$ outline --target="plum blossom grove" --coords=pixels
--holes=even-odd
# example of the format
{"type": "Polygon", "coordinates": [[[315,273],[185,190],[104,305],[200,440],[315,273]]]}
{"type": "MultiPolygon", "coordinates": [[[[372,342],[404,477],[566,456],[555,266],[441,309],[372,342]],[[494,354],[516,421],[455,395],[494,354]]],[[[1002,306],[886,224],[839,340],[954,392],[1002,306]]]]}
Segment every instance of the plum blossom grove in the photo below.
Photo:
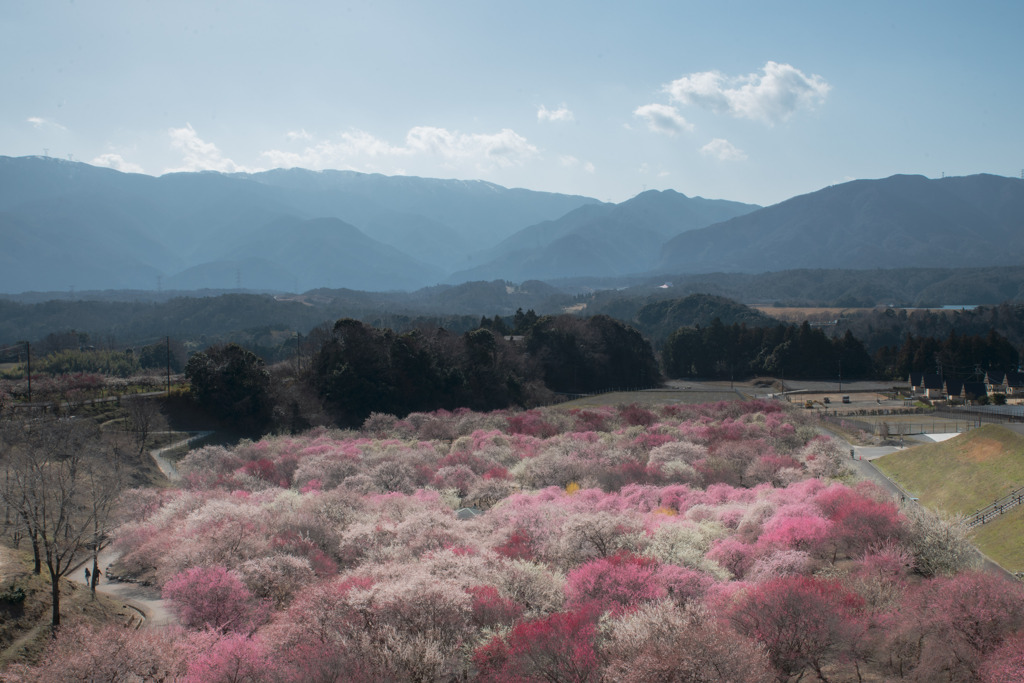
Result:
{"type": "Polygon", "coordinates": [[[67,626],[38,665],[5,671],[10,680],[267,681],[766,681],[815,680],[1011,681],[1024,677],[1024,588],[976,569],[963,526],[928,511],[900,509],[873,485],[853,482],[841,447],[777,404],[754,401],[711,405],[413,414],[404,419],[373,414],[358,433],[324,430],[192,451],[180,464],[184,484],[176,490],[136,489],[124,495],[116,541],[122,573],[159,584],[181,623],[159,634],[108,627],[102,634],[67,626]],[[463,520],[454,512],[465,506],[481,513],[463,520]]]}

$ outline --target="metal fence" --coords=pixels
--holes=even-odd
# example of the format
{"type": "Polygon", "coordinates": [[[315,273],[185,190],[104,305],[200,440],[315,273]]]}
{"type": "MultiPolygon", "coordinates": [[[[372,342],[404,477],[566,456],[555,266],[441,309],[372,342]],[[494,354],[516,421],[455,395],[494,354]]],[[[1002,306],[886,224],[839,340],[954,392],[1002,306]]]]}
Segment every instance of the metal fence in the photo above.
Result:
{"type": "Polygon", "coordinates": [[[847,417],[841,417],[837,415],[828,415],[823,413],[819,413],[819,417],[823,421],[848,431],[853,430],[857,430],[872,434],[875,432],[875,424],[847,417]]]}
{"type": "MultiPolygon", "coordinates": [[[[974,421],[942,421],[940,422],[899,422],[885,423],[889,436],[904,436],[924,434],[962,433],[978,426],[974,421]]],[[[884,423],[879,422],[879,428],[884,423]]]]}
{"type": "Polygon", "coordinates": [[[1024,487],[1016,490],[975,513],[968,518],[967,523],[969,527],[973,527],[984,524],[994,518],[999,516],[1021,504],[1024,499],[1024,487]]]}
{"type": "Polygon", "coordinates": [[[970,420],[976,423],[1024,423],[1024,406],[994,406],[986,407],[982,406],[962,407],[937,407],[934,415],[950,418],[948,419],[970,420]]]}
{"type": "Polygon", "coordinates": [[[876,422],[870,422],[853,418],[821,413],[819,416],[821,420],[845,430],[858,430],[873,435],[893,437],[927,434],[962,433],[978,426],[976,422],[968,420],[952,421],[947,420],[937,421],[901,422],[880,420],[876,422]]]}

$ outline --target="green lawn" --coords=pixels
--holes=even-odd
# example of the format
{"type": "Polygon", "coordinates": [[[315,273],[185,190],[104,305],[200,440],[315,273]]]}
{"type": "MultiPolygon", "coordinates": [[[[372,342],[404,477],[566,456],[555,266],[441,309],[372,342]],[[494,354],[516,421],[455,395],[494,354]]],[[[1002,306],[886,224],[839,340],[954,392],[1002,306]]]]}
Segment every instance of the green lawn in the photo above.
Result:
{"type": "MultiPolygon", "coordinates": [[[[945,511],[969,515],[1006,494],[1024,485],[1024,436],[998,425],[988,425],[944,442],[919,446],[896,452],[873,461],[880,470],[907,490],[920,498],[921,503],[945,511]]],[[[972,534],[975,545],[986,555],[1009,572],[1024,571],[1024,505],[974,529],[972,534]]]]}
{"type": "Polygon", "coordinates": [[[919,446],[894,453],[873,461],[879,469],[913,495],[918,496],[923,504],[950,512],[970,514],[1012,491],[1024,485],[1024,437],[999,425],[988,425],[944,442],[919,446]]]}
{"type": "Polygon", "coordinates": [[[1011,572],[1020,572],[1024,571],[1024,514],[1024,506],[1019,506],[983,525],[976,527],[973,533],[974,542],[984,553],[1001,566],[1011,572]]]}

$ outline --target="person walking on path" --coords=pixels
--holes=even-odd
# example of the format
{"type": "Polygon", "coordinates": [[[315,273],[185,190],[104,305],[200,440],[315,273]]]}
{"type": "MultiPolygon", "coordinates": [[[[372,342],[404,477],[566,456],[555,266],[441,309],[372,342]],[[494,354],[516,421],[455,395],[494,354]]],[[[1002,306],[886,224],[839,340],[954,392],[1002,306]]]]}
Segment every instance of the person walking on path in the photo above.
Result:
{"type": "Polygon", "coordinates": [[[86,567],[84,572],[85,574],[85,581],[87,585],[91,585],[90,579],[91,577],[90,571],[88,567],[86,567]]]}

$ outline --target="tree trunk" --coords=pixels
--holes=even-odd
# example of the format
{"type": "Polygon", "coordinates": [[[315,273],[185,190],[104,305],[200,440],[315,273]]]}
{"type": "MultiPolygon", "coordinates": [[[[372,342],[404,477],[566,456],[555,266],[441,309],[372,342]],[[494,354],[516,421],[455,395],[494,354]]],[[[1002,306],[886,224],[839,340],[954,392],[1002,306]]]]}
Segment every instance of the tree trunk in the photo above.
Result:
{"type": "Polygon", "coordinates": [[[55,638],[60,625],[60,592],[59,577],[55,576],[52,570],[50,571],[51,585],[52,606],[51,619],[51,636],[55,638]]]}
{"type": "Polygon", "coordinates": [[[32,544],[34,563],[33,573],[37,575],[41,574],[42,561],[38,539],[33,534],[32,539],[32,544]]]}

